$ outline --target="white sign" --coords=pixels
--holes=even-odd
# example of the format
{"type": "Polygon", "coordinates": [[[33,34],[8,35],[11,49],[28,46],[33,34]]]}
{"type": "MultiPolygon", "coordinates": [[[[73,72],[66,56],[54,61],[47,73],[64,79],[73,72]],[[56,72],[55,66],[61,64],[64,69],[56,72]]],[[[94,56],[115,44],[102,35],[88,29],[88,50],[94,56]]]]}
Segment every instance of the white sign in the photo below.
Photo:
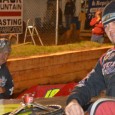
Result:
{"type": "Polygon", "coordinates": [[[15,33],[19,34],[22,33],[23,29],[23,0],[0,0],[0,33],[6,33],[4,34],[11,33],[15,33]]]}

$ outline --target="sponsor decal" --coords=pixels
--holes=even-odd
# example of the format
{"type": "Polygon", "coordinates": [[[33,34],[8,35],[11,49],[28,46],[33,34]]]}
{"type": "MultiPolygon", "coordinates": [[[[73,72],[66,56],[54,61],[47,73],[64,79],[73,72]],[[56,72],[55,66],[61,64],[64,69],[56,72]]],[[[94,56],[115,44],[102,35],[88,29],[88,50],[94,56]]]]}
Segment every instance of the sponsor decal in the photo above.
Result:
{"type": "Polygon", "coordinates": [[[115,62],[111,61],[113,62],[108,62],[103,65],[102,71],[103,75],[107,75],[110,74],[115,73],[115,62]]]}
{"type": "Polygon", "coordinates": [[[23,30],[23,0],[0,0],[0,18],[1,16],[0,21],[0,32],[1,34],[4,33],[2,34],[6,33],[4,34],[8,33],[21,34],[23,30]]]}
{"type": "Polygon", "coordinates": [[[52,89],[47,91],[45,95],[45,98],[47,98],[55,96],[55,94],[56,94],[61,90],[59,89],[55,88],[57,89],[52,89]]]}

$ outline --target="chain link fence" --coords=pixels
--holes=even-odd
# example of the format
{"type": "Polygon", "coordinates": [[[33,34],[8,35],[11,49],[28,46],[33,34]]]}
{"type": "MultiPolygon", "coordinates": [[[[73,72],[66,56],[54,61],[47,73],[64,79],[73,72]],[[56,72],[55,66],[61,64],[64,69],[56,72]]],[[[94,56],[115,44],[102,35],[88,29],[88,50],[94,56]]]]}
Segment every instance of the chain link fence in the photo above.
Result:
{"type": "MultiPolygon", "coordinates": [[[[25,35],[26,33],[26,38],[25,42],[32,42],[32,39],[36,40],[35,41],[35,44],[40,45],[41,45],[40,40],[42,41],[43,45],[55,45],[59,44],[67,43],[67,40],[69,44],[70,41],[71,43],[71,38],[68,38],[66,40],[66,35],[64,34],[66,31],[65,27],[63,26],[65,25],[64,18],[64,7],[66,0],[58,0],[58,2],[57,1],[57,0],[24,0],[23,7],[24,14],[23,15],[24,22],[23,23],[23,32],[20,36],[19,34],[19,43],[23,43],[24,41],[25,35]],[[30,26],[34,26],[35,24],[35,27],[39,35],[37,35],[36,30],[32,36],[30,35],[29,31],[26,31],[28,25],[30,26]],[[56,22],[57,24],[56,16],[58,16],[58,28],[57,33],[58,36],[57,40],[57,44],[56,43],[56,22]],[[28,23],[30,24],[27,24],[28,20],[32,20],[28,23]],[[58,3],[58,5],[56,4],[58,3]],[[58,10],[57,8],[58,7],[58,10]],[[58,12],[58,15],[57,14],[58,12]],[[32,37],[33,35],[33,38],[32,37]],[[68,40],[69,39],[69,42],[68,40]]],[[[75,28],[73,24],[71,31],[73,31],[72,29],[75,28]]],[[[71,34],[73,32],[68,32],[68,34],[71,34]]],[[[76,32],[73,33],[76,34],[76,32]]],[[[75,39],[74,41],[76,41],[75,39]]]]}
{"type": "Polygon", "coordinates": [[[39,36],[43,43],[43,45],[50,45],[55,44],[55,36],[56,20],[56,0],[49,2],[47,1],[49,0],[33,0],[35,1],[29,0],[25,0],[23,1],[24,3],[23,10],[24,12],[23,17],[24,15],[23,20],[24,20],[23,27],[23,34],[19,36],[19,42],[24,42],[25,35],[26,35],[26,40],[25,42],[32,42],[32,37],[30,35],[29,31],[26,32],[27,26],[35,26],[36,29],[39,35],[38,37],[36,31],[34,33],[32,36],[33,36],[33,40],[34,39],[36,44],[41,45],[40,42],[39,38],[38,38],[39,36]]]}

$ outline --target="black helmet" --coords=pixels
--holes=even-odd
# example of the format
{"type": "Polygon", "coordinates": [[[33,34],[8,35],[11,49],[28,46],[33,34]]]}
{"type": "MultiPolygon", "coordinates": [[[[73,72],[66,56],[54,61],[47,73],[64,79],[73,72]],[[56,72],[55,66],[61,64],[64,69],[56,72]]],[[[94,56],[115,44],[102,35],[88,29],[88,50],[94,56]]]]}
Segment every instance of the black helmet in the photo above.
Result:
{"type": "Polygon", "coordinates": [[[113,0],[108,4],[106,5],[103,11],[102,16],[102,21],[104,25],[109,23],[113,21],[115,21],[115,0],[113,0]]]}
{"type": "Polygon", "coordinates": [[[0,41],[0,53],[3,52],[5,52],[10,53],[11,49],[11,45],[9,40],[4,38],[1,38],[0,41]]]}

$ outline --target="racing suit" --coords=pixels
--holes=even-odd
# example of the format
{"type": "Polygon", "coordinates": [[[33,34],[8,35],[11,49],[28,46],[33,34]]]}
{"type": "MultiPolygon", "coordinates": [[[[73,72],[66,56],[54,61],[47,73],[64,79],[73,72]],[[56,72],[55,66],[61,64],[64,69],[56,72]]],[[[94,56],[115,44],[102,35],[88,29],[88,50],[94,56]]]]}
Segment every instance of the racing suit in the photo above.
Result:
{"type": "Polygon", "coordinates": [[[67,105],[72,99],[76,99],[79,103],[82,106],[86,105],[90,101],[92,97],[99,95],[99,94],[102,90],[106,90],[106,95],[109,96],[115,97],[115,48],[111,48],[113,49],[109,49],[98,61],[96,65],[92,71],[85,77],[87,78],[85,78],[78,83],[78,84],[73,90],[69,96],[67,100],[67,105]]]}
{"type": "Polygon", "coordinates": [[[12,95],[14,86],[13,82],[12,77],[6,65],[6,63],[5,63],[1,65],[0,68],[0,87],[6,88],[5,89],[5,93],[1,93],[0,95],[0,99],[3,99],[8,98],[12,95]]]}

